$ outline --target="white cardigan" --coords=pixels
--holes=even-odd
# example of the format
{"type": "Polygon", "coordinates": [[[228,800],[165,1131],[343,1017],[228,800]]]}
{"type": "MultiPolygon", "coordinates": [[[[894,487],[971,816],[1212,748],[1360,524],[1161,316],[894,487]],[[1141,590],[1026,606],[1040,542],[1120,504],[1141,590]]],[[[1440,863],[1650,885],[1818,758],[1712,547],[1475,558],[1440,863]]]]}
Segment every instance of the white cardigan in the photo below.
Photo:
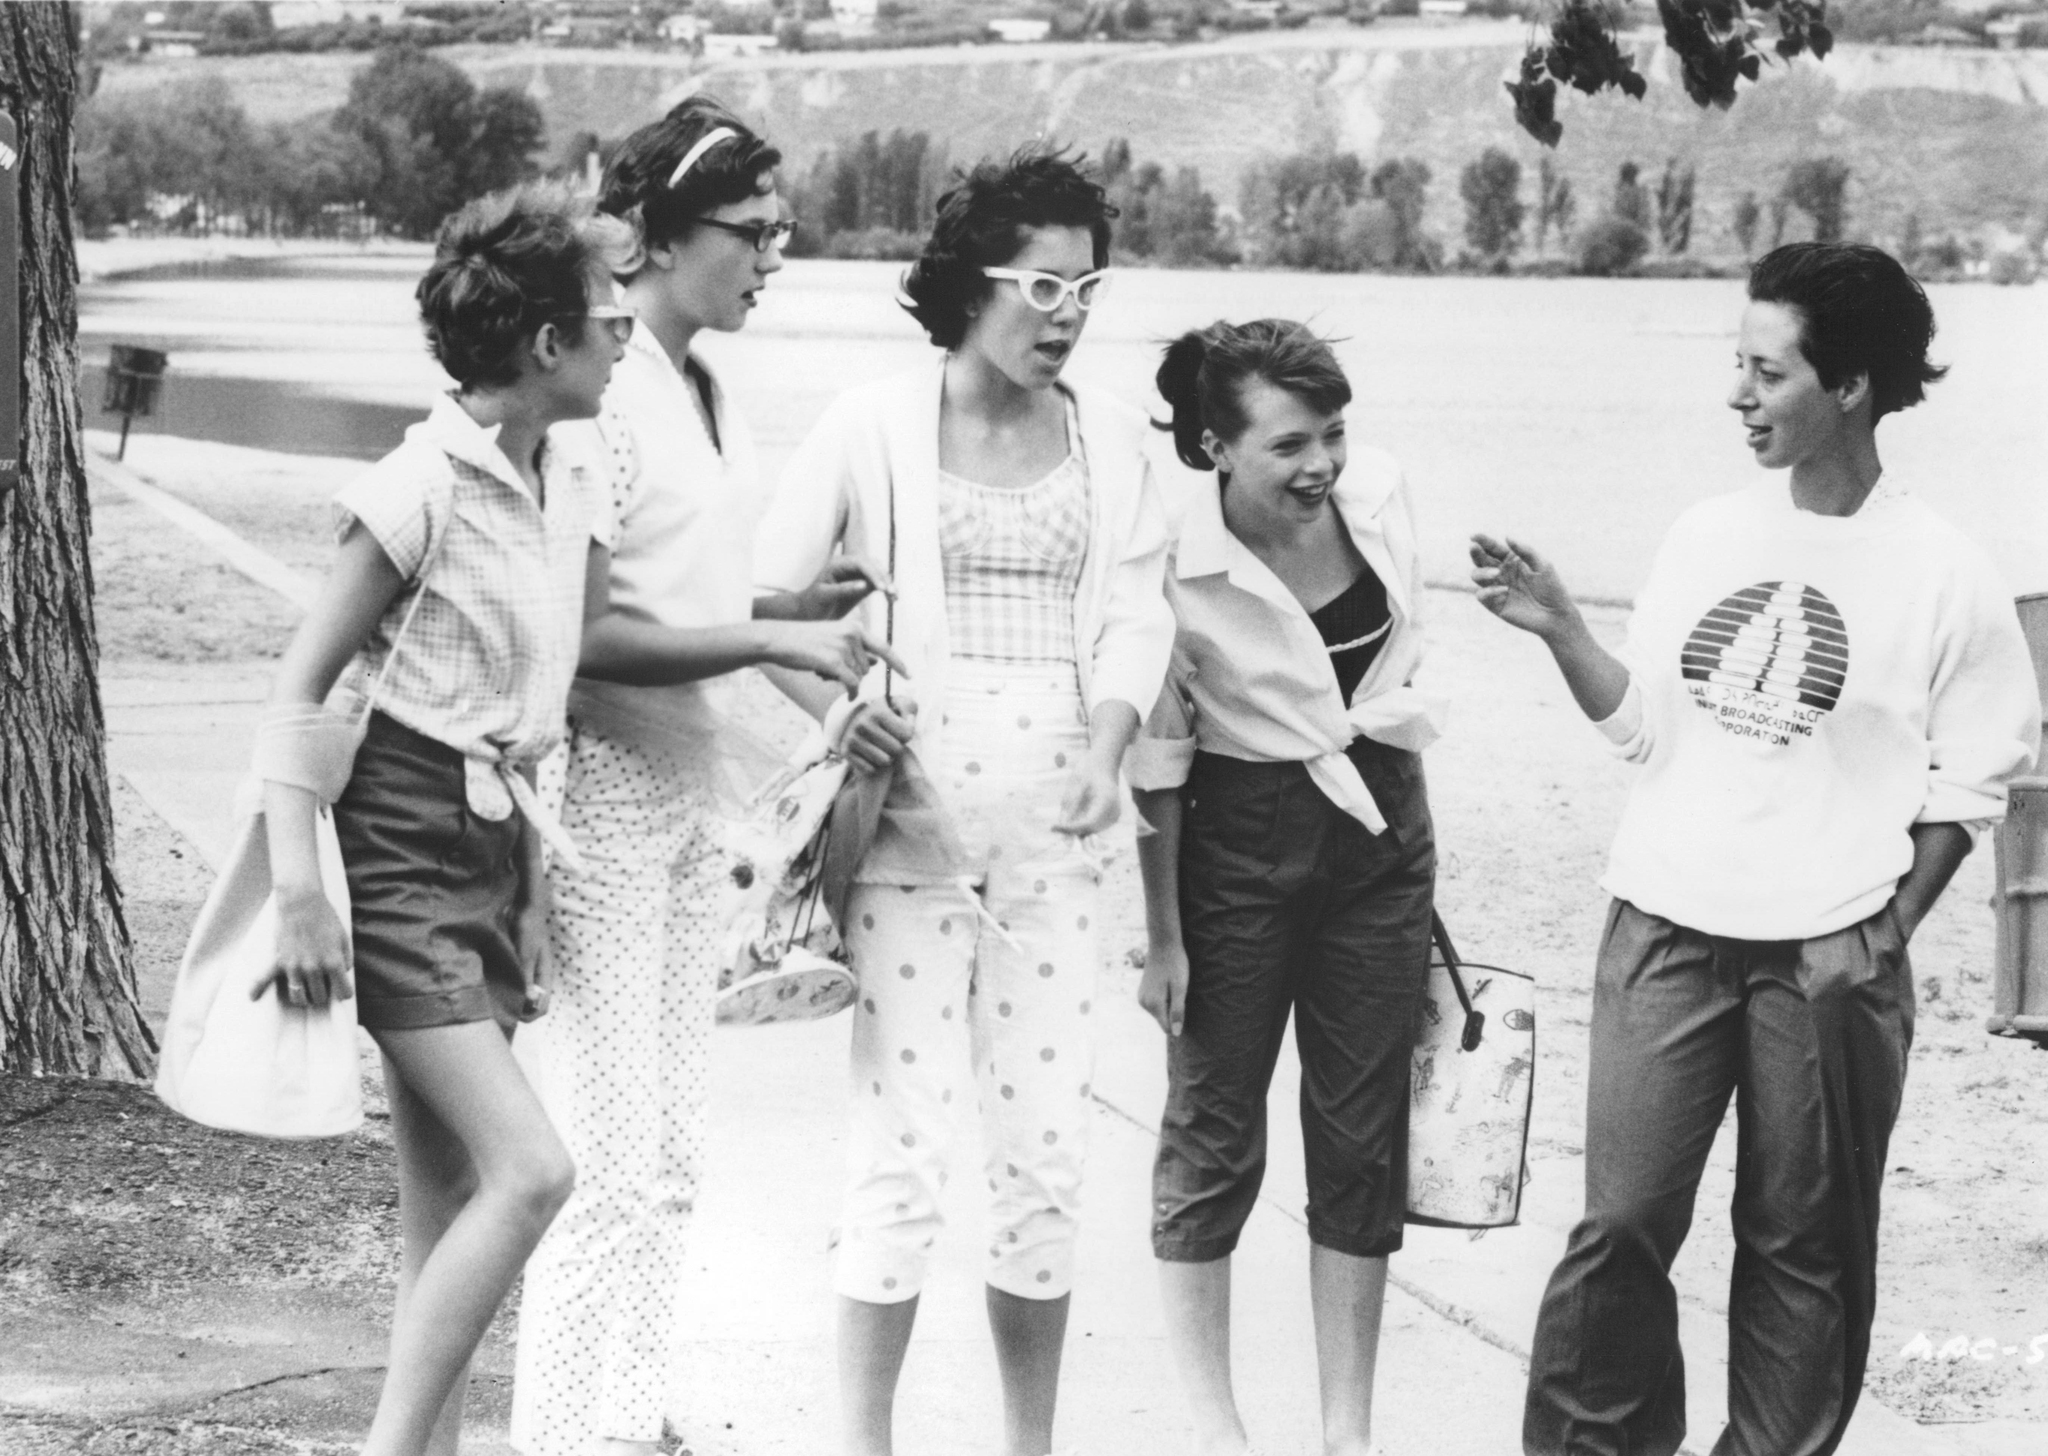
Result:
{"type": "MultiPolygon", "coordinates": [[[[850,390],[832,403],[785,469],[755,538],[755,584],[759,591],[795,591],[811,584],[837,547],[887,564],[892,494],[896,525],[894,578],[898,589],[893,645],[909,667],[911,696],[927,706],[943,701],[951,657],[937,519],[940,413],[944,358],[939,362],[850,390]]],[[[1127,701],[1142,718],[1158,696],[1171,651],[1175,621],[1161,591],[1168,541],[1165,516],[1144,449],[1148,421],[1140,411],[1105,393],[1063,385],[1076,401],[1082,451],[1091,485],[1091,532],[1073,608],[1079,684],[1088,712],[1107,700],[1127,701]]],[[[919,746],[928,761],[943,725],[934,711],[919,719],[919,746]]],[[[871,629],[880,637],[886,620],[879,595],[864,603],[871,629]]]]}

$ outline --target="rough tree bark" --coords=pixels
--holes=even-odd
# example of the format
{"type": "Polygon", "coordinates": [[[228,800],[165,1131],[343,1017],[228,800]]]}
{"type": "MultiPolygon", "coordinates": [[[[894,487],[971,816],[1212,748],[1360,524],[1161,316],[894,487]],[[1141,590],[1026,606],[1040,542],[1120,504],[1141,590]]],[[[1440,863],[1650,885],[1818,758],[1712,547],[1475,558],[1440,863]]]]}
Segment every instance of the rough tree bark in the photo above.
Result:
{"type": "Polygon", "coordinates": [[[76,350],[76,261],[72,239],[73,141],[78,36],[72,6],[40,1],[0,5],[0,104],[20,127],[19,164],[0,181],[19,188],[21,237],[19,291],[22,341],[20,485],[0,496],[0,887],[6,898],[0,925],[0,1071],[127,1078],[147,1072],[155,1045],[138,1006],[130,943],[115,876],[113,824],[97,666],[76,350]]]}

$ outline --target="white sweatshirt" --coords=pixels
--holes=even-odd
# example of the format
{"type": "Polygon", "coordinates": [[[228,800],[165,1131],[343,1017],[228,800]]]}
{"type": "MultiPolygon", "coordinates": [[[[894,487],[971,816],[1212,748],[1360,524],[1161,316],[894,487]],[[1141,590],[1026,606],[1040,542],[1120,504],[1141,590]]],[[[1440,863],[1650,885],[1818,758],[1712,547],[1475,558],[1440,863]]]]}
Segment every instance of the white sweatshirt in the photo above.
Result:
{"type": "Polygon", "coordinates": [[[1602,886],[1640,909],[1705,933],[1749,940],[1799,940],[1830,933],[1878,913],[1912,863],[1911,825],[1934,822],[1982,823],[2003,817],[2006,781],[2029,767],[2039,746],[2041,710],[2031,659],[2010,595],[1985,553],[1918,500],[1883,482],[1854,517],[1826,517],[1794,508],[1785,476],[1701,503],[1682,516],[1664,540],[1631,620],[1625,657],[1633,678],[1622,707],[1599,727],[1642,772],[1626,805],[1602,886]]]}

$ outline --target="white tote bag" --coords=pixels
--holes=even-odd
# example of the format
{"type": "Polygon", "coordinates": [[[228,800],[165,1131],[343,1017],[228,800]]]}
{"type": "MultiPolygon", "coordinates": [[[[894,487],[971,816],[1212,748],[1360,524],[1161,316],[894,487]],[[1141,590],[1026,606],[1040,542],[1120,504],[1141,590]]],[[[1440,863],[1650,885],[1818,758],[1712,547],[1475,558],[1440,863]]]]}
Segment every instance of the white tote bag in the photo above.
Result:
{"type": "Polygon", "coordinates": [[[1518,1222],[1533,1092],[1535,1033],[1533,981],[1527,974],[1461,961],[1440,918],[1433,917],[1433,936],[1438,954],[1432,961],[1412,1063],[1406,1222],[1474,1230],[1508,1226],[1518,1222]]]}
{"type": "MultiPolygon", "coordinates": [[[[290,1007],[274,987],[252,1000],[251,990],[274,973],[277,929],[265,820],[254,804],[244,804],[231,852],[200,913],[179,971],[162,1045],[155,1091],[169,1107],[195,1122],[222,1129],[277,1138],[335,1137],[355,1129],[363,1119],[353,1000],[336,1000],[323,1007],[290,1007]]],[[[316,840],[323,888],[343,926],[349,926],[351,906],[332,815],[323,803],[316,816],[316,840]]],[[[261,794],[261,783],[251,780],[243,795],[261,794]]]]}
{"type": "MultiPolygon", "coordinates": [[[[251,776],[237,795],[237,826],[230,854],[196,921],[178,972],[162,1042],[155,1091],[166,1105],[193,1121],[220,1129],[276,1138],[312,1138],[345,1135],[363,1120],[354,999],[332,1000],[324,1007],[289,1006],[274,985],[252,996],[275,972],[278,916],[273,891],[261,778],[251,776]]],[[[365,696],[341,686],[323,710],[307,710],[304,733],[314,744],[306,756],[317,759],[315,838],[322,887],[345,932],[351,923],[351,901],[330,806],[345,788],[374,707],[425,594],[424,584],[447,535],[445,523],[421,563],[417,588],[375,682],[365,696]]],[[[442,518],[452,519],[452,499],[442,518]]]]}

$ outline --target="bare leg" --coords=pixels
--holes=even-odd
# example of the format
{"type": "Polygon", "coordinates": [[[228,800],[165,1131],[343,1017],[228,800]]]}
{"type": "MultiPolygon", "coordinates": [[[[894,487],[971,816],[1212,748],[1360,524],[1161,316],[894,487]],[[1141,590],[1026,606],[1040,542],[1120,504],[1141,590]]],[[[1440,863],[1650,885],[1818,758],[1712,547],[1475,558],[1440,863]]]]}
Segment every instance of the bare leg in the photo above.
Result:
{"type": "Polygon", "coordinates": [[[1006,1456],[1045,1456],[1050,1451],[1063,1346],[1071,1296],[1047,1300],[1024,1299],[990,1286],[986,1290],[986,1302],[1004,1390],[1006,1456]]]}
{"type": "Polygon", "coordinates": [[[1234,1400],[1230,1348],[1231,1260],[1227,1257],[1203,1262],[1159,1261],[1160,1283],[1169,1345],[1185,1391],[1194,1428],[1190,1456],[1241,1456],[1249,1442],[1234,1400]]]}
{"type": "Polygon", "coordinates": [[[406,1238],[404,1296],[394,1317],[389,1366],[363,1456],[421,1456],[451,1452],[459,1421],[462,1383],[471,1357],[511,1284],[572,1187],[574,1169],[494,1023],[480,1023],[375,1033],[402,1095],[394,1098],[394,1133],[399,1143],[406,1238]]]}
{"type": "MultiPolygon", "coordinates": [[[[475,1189],[475,1171],[459,1141],[408,1088],[387,1057],[384,1072],[397,1156],[402,1249],[393,1326],[402,1322],[421,1267],[475,1189]]],[[[456,1456],[469,1373],[465,1364],[437,1420],[427,1447],[429,1456],[456,1456]]]]}
{"type": "Polygon", "coordinates": [[[1364,1456],[1370,1449],[1373,1388],[1388,1265],[1386,1259],[1352,1256],[1311,1244],[1310,1280],[1320,1379],[1326,1456],[1364,1456]]]}
{"type": "Polygon", "coordinates": [[[884,1305],[842,1296],[838,1332],[838,1359],[846,1456],[893,1456],[893,1401],[917,1311],[917,1298],[884,1305]]]}

